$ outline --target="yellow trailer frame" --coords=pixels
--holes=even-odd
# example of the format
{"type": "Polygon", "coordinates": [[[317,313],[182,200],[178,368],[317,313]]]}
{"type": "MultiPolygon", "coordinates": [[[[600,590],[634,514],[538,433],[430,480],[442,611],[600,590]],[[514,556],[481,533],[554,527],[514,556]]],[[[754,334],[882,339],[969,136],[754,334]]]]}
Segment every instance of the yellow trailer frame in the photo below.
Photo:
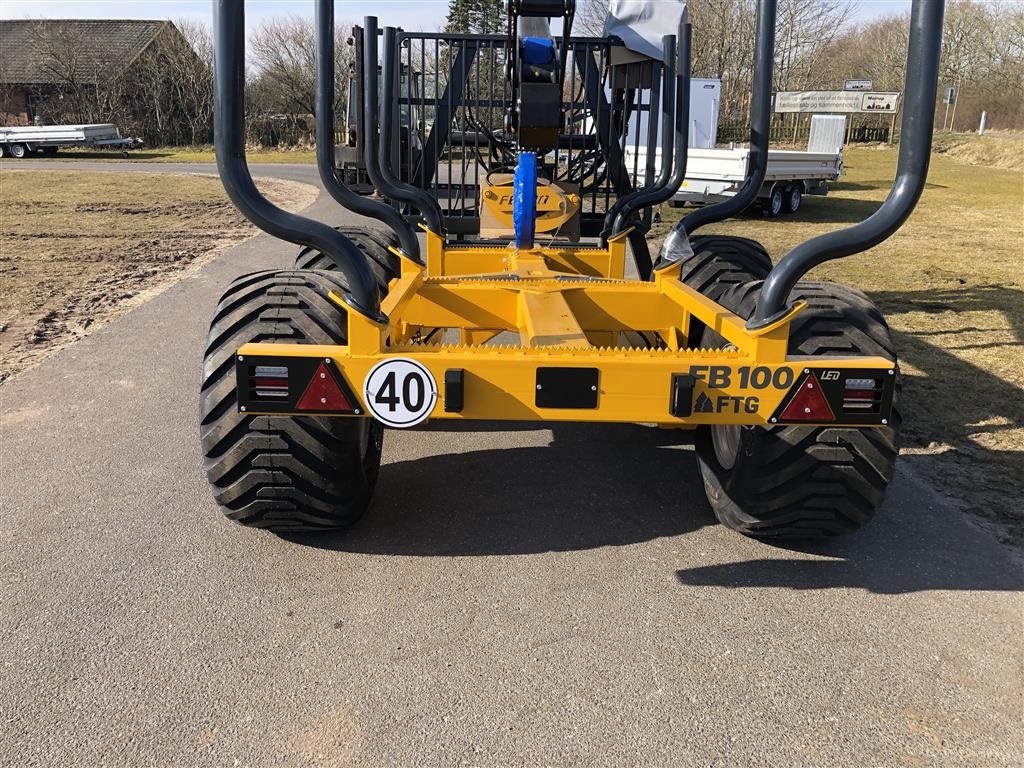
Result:
{"type": "Polygon", "coordinates": [[[801,386],[829,388],[830,420],[799,418],[799,423],[868,426],[886,425],[892,390],[871,413],[843,408],[841,387],[846,379],[878,381],[880,392],[894,376],[894,362],[881,357],[831,357],[787,355],[791,320],[807,305],[797,301],[788,313],[770,325],[751,330],[743,319],[679,280],[677,264],[656,269],[651,282],[625,279],[626,231],[609,241],[606,249],[554,245],[518,251],[508,246],[448,244],[442,236],[426,231],[426,267],[402,257],[401,274],[392,281],[380,308],[389,321],[382,325],[347,309],[340,293],[330,297],[347,316],[348,342],[345,347],[253,342],[239,348],[239,409],[253,414],[297,411],[248,396],[241,382],[252,366],[303,358],[330,362],[359,402],[351,415],[372,414],[364,384],[370,371],[388,357],[414,360],[430,372],[438,387],[429,419],[626,422],[681,427],[704,425],[770,425],[788,421],[780,416],[801,386]],[[544,369],[587,369],[594,372],[592,399],[566,407],[544,406],[538,372],[544,369]],[[695,320],[727,341],[720,348],[700,349],[690,343],[695,320]],[[659,346],[622,344],[623,339],[642,338],[660,338],[659,346]],[[452,370],[458,372],[458,398],[446,391],[452,370]],[[519,343],[501,344],[497,336],[507,332],[518,333],[519,343]],[[426,342],[424,332],[443,328],[426,342]]]}

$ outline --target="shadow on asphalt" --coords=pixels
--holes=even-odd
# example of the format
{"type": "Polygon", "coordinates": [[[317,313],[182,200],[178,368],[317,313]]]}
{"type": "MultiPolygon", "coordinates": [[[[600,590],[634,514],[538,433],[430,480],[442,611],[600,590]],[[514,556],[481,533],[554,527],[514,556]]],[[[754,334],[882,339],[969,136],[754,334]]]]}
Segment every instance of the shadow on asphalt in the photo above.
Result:
{"type": "MultiPolygon", "coordinates": [[[[890,500],[874,521],[857,533],[830,541],[811,544],[781,544],[772,554],[783,555],[787,549],[795,554],[793,558],[766,558],[679,570],[676,574],[679,583],[688,586],[738,588],[781,588],[801,590],[816,590],[832,588],[860,589],[879,594],[898,594],[929,590],[1018,591],[1024,589],[1024,568],[1011,556],[992,558],[993,543],[990,535],[970,525],[956,510],[945,505],[935,509],[925,503],[915,507],[898,506],[890,500]],[[806,559],[807,553],[830,559],[806,559]]],[[[903,455],[900,460],[901,466],[910,467],[928,457],[903,455]]],[[[911,493],[901,494],[904,498],[914,498],[911,493]]]]}
{"type": "MultiPolygon", "coordinates": [[[[358,525],[335,536],[293,537],[297,543],[340,551],[394,555],[435,556],[516,555],[625,545],[687,533],[715,522],[703,493],[689,432],[628,425],[570,424],[553,426],[553,443],[545,446],[469,451],[383,465],[372,508],[358,525]]],[[[477,424],[472,431],[490,431],[488,425],[477,424]]],[[[493,431],[509,431],[510,425],[502,424],[493,431]]]]}
{"type": "MultiPolygon", "coordinates": [[[[383,555],[437,557],[519,555],[620,546],[686,534],[717,523],[705,499],[688,432],[629,425],[555,424],[551,445],[470,451],[383,465],[376,498],[365,518],[351,529],[333,535],[289,536],[294,543],[336,551],[383,555]]],[[[833,588],[860,589],[880,594],[897,594],[928,590],[1024,590],[1024,571],[1012,557],[992,559],[992,537],[969,524],[954,507],[915,492],[916,480],[904,478],[902,491],[893,495],[875,520],[858,533],[825,542],[803,543],[781,542],[755,543],[737,536],[737,553],[763,547],[765,558],[678,570],[677,581],[685,586],[814,590],[833,588]]],[[[537,426],[504,423],[438,427],[436,431],[508,432],[537,426]]],[[[927,457],[904,455],[900,464],[908,468],[927,457]]]]}

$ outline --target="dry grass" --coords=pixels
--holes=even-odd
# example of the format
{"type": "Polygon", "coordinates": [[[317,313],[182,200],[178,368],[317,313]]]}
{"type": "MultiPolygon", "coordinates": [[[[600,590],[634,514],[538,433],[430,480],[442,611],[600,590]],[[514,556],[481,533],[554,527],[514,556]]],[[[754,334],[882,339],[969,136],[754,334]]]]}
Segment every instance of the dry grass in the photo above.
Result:
{"type": "MultiPolygon", "coordinates": [[[[221,250],[256,233],[228,201],[217,177],[195,175],[133,174],[15,170],[6,165],[0,173],[0,296],[0,381],[86,334],[103,322],[137,304],[181,275],[183,270],[196,267],[221,250]]],[[[317,191],[309,185],[274,180],[260,183],[271,199],[294,210],[312,203],[317,191]]]]}
{"type": "MultiPolygon", "coordinates": [[[[927,187],[916,212],[896,236],[868,253],[828,263],[811,274],[812,278],[833,280],[863,289],[881,306],[892,328],[905,374],[905,450],[908,462],[935,478],[938,486],[963,498],[982,518],[1000,520],[1000,534],[1024,542],[1024,511],[1020,499],[1024,489],[1024,184],[1020,172],[966,166],[945,155],[934,155],[927,187]]],[[[888,148],[863,148],[846,152],[846,175],[827,198],[808,197],[798,215],[771,220],[751,215],[705,229],[751,237],[764,243],[776,260],[803,239],[860,221],[876,209],[885,196],[895,171],[896,151],[888,148]]],[[[666,208],[662,233],[680,212],[666,208]]]]}
{"type": "Polygon", "coordinates": [[[937,133],[934,142],[934,151],[969,165],[1024,171],[1024,133],[1016,132],[991,132],[982,137],[969,133],[937,133]]]}

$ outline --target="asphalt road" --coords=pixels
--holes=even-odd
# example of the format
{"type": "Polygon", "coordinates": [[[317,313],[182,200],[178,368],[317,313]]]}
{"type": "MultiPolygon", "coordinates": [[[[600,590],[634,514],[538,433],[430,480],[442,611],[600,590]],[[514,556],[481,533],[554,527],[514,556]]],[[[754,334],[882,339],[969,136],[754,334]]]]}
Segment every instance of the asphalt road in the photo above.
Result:
{"type": "MultiPolygon", "coordinates": [[[[263,235],[239,246],[154,299],[0,387],[0,501],[0,764],[7,766],[453,765],[724,766],[1021,766],[1022,564],[964,516],[953,501],[915,476],[915,457],[907,457],[877,521],[857,536],[810,551],[759,544],[717,526],[706,504],[686,435],[640,427],[480,425],[479,432],[434,428],[386,434],[385,461],[374,506],[355,530],[313,541],[288,541],[228,523],[213,504],[201,469],[196,415],[203,340],[217,297],[233,276],[255,268],[288,264],[295,249],[263,235]]],[[[309,181],[312,169],[272,166],[255,171],[309,181]]],[[[343,217],[322,198],[311,211],[332,223],[343,217]]]]}

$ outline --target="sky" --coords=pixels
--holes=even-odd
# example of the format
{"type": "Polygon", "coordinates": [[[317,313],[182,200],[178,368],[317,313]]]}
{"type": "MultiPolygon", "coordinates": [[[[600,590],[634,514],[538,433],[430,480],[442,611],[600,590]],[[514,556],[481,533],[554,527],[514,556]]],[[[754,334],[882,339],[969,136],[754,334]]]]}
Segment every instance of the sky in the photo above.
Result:
{"type": "MultiPolygon", "coordinates": [[[[186,18],[210,24],[212,0],[0,0],[0,19],[35,18],[136,18],[173,19],[186,18]]],[[[409,31],[430,31],[438,29],[444,22],[448,4],[447,0],[335,0],[337,22],[356,21],[369,14],[377,15],[383,24],[391,24],[409,31]]],[[[288,14],[311,16],[313,12],[313,0],[249,0],[246,4],[246,22],[248,27],[258,24],[261,19],[288,14]]],[[[854,21],[866,21],[876,17],[904,13],[910,9],[910,0],[855,0],[854,21]]]]}

